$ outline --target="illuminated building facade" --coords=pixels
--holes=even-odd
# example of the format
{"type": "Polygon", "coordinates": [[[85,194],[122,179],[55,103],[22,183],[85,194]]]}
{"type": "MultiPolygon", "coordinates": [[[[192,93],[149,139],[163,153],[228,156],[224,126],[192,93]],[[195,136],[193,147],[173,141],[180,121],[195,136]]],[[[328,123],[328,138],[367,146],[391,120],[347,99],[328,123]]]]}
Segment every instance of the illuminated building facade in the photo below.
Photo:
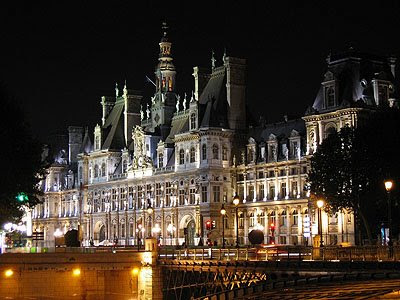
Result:
{"type": "MultiPolygon", "coordinates": [[[[195,245],[208,239],[222,245],[222,218],[220,212],[223,203],[227,209],[224,226],[227,243],[233,245],[236,239],[235,232],[238,225],[240,244],[248,244],[248,233],[254,229],[264,230],[265,243],[294,244],[312,244],[312,238],[318,234],[315,204],[311,202],[304,188],[310,157],[322,141],[329,133],[346,125],[355,126],[379,105],[394,105],[394,58],[385,58],[366,55],[353,50],[328,57],[328,68],[315,101],[302,118],[296,119],[285,118],[279,123],[251,126],[246,111],[246,60],[223,55],[221,66],[212,56],[211,72],[198,67],[193,67],[194,91],[189,95],[180,96],[176,92],[176,71],[173,63],[172,46],[164,26],[158,61],[155,71],[155,92],[147,105],[139,92],[128,89],[126,82],[121,91],[116,85],[114,97],[101,97],[102,113],[101,122],[94,129],[93,137],[81,127],[69,127],[68,148],[58,149],[43,186],[45,193],[43,200],[32,212],[34,230],[45,232],[46,244],[51,245],[56,230],[80,229],[83,244],[88,246],[91,240],[95,245],[111,243],[118,239],[118,245],[135,245],[150,235],[158,238],[164,245],[195,245]],[[232,199],[236,192],[240,198],[237,224],[232,199]]],[[[341,212],[331,216],[323,213],[322,224],[324,244],[354,243],[354,219],[351,213],[341,212]]]]}

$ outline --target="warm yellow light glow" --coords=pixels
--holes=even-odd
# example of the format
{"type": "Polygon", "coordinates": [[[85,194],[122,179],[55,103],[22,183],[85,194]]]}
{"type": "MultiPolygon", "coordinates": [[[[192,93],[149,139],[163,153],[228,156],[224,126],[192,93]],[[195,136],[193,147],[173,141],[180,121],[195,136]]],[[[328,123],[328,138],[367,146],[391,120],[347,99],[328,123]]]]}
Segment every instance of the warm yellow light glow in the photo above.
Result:
{"type": "Polygon", "coordinates": [[[13,274],[13,270],[9,269],[7,270],[6,270],[4,274],[5,274],[6,277],[11,277],[13,274]]]}
{"type": "Polygon", "coordinates": [[[317,202],[317,206],[318,208],[322,208],[324,205],[324,200],[318,200],[317,202]]]}
{"type": "Polygon", "coordinates": [[[224,207],[224,205],[223,205],[220,211],[221,215],[225,215],[226,213],[226,209],[224,207]]]}
{"type": "Polygon", "coordinates": [[[153,210],[150,206],[147,210],[148,215],[149,214],[152,214],[153,212],[153,210]]]}
{"type": "Polygon", "coordinates": [[[384,182],[385,186],[385,187],[388,192],[392,189],[393,183],[391,180],[387,180],[384,182]]]}
{"type": "Polygon", "coordinates": [[[239,204],[240,200],[238,195],[236,193],[233,199],[233,204],[236,206],[239,204]]]}
{"type": "Polygon", "coordinates": [[[132,270],[132,274],[135,276],[137,276],[139,272],[139,268],[135,268],[133,269],[132,270]]]}
{"type": "Polygon", "coordinates": [[[80,276],[81,272],[82,271],[78,268],[74,268],[76,269],[73,269],[73,276],[80,276]]]}

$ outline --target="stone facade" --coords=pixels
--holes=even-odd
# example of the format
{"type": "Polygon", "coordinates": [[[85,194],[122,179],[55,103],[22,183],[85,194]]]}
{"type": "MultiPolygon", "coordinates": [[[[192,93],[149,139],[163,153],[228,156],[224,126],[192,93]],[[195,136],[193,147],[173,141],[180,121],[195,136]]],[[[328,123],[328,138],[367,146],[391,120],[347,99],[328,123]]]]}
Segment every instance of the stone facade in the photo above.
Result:
{"type": "MultiPolygon", "coordinates": [[[[117,84],[114,97],[101,97],[103,112],[100,125],[95,126],[92,146],[89,131],[73,127],[69,128],[69,155],[57,155],[43,186],[45,193],[42,203],[32,211],[34,230],[44,231],[47,245],[52,245],[54,231],[59,228],[65,231],[73,228],[79,229],[83,244],[88,246],[92,239],[95,245],[111,243],[117,240],[119,245],[135,245],[150,235],[158,238],[163,245],[197,244],[208,239],[222,243],[222,218],[220,212],[223,203],[227,209],[224,232],[228,244],[235,244],[237,225],[240,244],[248,244],[248,233],[253,229],[262,229],[266,243],[293,244],[311,244],[318,233],[315,205],[304,188],[311,155],[328,134],[345,126],[356,126],[380,105],[396,105],[394,82],[394,59],[366,55],[353,50],[332,55],[327,60],[327,71],[313,105],[300,120],[286,118],[279,123],[250,126],[246,116],[245,72],[246,60],[223,55],[222,64],[217,67],[213,56],[211,74],[196,66],[193,73],[195,90],[190,95],[178,96],[175,87],[176,72],[173,63],[172,46],[164,26],[159,57],[155,72],[155,93],[146,106],[140,93],[128,89],[126,82],[121,93],[117,84]],[[237,209],[238,221],[236,225],[236,210],[231,201],[236,192],[241,199],[237,209]],[[211,222],[212,229],[206,227],[207,220],[211,222]]],[[[354,219],[351,213],[339,212],[332,216],[322,213],[322,230],[325,244],[354,243],[354,219]]]]}

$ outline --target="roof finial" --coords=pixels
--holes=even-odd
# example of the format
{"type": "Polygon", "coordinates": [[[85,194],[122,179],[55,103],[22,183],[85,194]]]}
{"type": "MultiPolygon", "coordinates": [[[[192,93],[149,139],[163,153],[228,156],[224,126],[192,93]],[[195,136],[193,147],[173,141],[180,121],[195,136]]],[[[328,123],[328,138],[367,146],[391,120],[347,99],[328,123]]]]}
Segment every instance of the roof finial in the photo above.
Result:
{"type": "Polygon", "coordinates": [[[176,110],[177,114],[179,111],[179,107],[180,97],[181,96],[177,95],[176,110]]]}
{"type": "Polygon", "coordinates": [[[191,98],[190,102],[194,102],[195,98],[194,100],[194,93],[192,89],[191,98]]]}
{"type": "Polygon", "coordinates": [[[143,109],[141,104],[140,106],[140,114],[141,120],[142,122],[144,118],[144,114],[143,109]]]}
{"type": "Polygon", "coordinates": [[[215,68],[215,64],[216,60],[214,56],[214,52],[212,49],[212,53],[211,62],[212,70],[216,69],[215,68]]]}
{"type": "Polygon", "coordinates": [[[166,37],[167,36],[167,32],[168,28],[166,21],[165,20],[162,24],[163,36],[166,37]]]}
{"type": "Polygon", "coordinates": [[[185,94],[183,102],[183,111],[187,110],[186,109],[187,95],[185,91],[185,94]]]}
{"type": "Polygon", "coordinates": [[[127,84],[126,79],[125,79],[123,91],[124,95],[127,95],[128,90],[127,89],[127,84]]]}
{"type": "Polygon", "coordinates": [[[118,97],[119,93],[118,84],[116,81],[115,86],[116,97],[118,97]]]}
{"type": "Polygon", "coordinates": [[[226,57],[226,48],[224,48],[224,51],[222,59],[223,63],[225,63],[226,57]]]}

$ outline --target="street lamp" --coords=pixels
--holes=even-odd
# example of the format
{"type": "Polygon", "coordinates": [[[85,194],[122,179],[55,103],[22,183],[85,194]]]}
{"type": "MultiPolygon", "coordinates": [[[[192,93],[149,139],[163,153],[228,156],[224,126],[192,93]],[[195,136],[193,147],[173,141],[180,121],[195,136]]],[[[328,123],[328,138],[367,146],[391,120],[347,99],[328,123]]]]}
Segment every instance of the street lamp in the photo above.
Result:
{"type": "Polygon", "coordinates": [[[238,228],[239,228],[238,219],[238,207],[240,200],[240,199],[237,193],[235,193],[235,195],[233,199],[233,204],[235,205],[235,209],[236,227],[236,246],[238,249],[239,245],[238,228]]]}
{"type": "Polygon", "coordinates": [[[324,205],[324,200],[319,200],[317,201],[318,213],[318,232],[320,236],[320,247],[323,247],[322,230],[322,208],[324,205]]]}
{"type": "Polygon", "coordinates": [[[222,240],[223,238],[222,248],[225,248],[225,238],[224,234],[225,222],[226,209],[224,208],[224,204],[222,204],[222,206],[220,212],[222,216],[222,240]]]}
{"type": "Polygon", "coordinates": [[[391,240],[392,238],[392,226],[391,207],[391,195],[390,193],[393,186],[393,181],[389,180],[385,180],[384,182],[385,188],[387,192],[388,208],[388,228],[389,226],[388,234],[389,246],[393,245],[392,244],[391,240]]]}

